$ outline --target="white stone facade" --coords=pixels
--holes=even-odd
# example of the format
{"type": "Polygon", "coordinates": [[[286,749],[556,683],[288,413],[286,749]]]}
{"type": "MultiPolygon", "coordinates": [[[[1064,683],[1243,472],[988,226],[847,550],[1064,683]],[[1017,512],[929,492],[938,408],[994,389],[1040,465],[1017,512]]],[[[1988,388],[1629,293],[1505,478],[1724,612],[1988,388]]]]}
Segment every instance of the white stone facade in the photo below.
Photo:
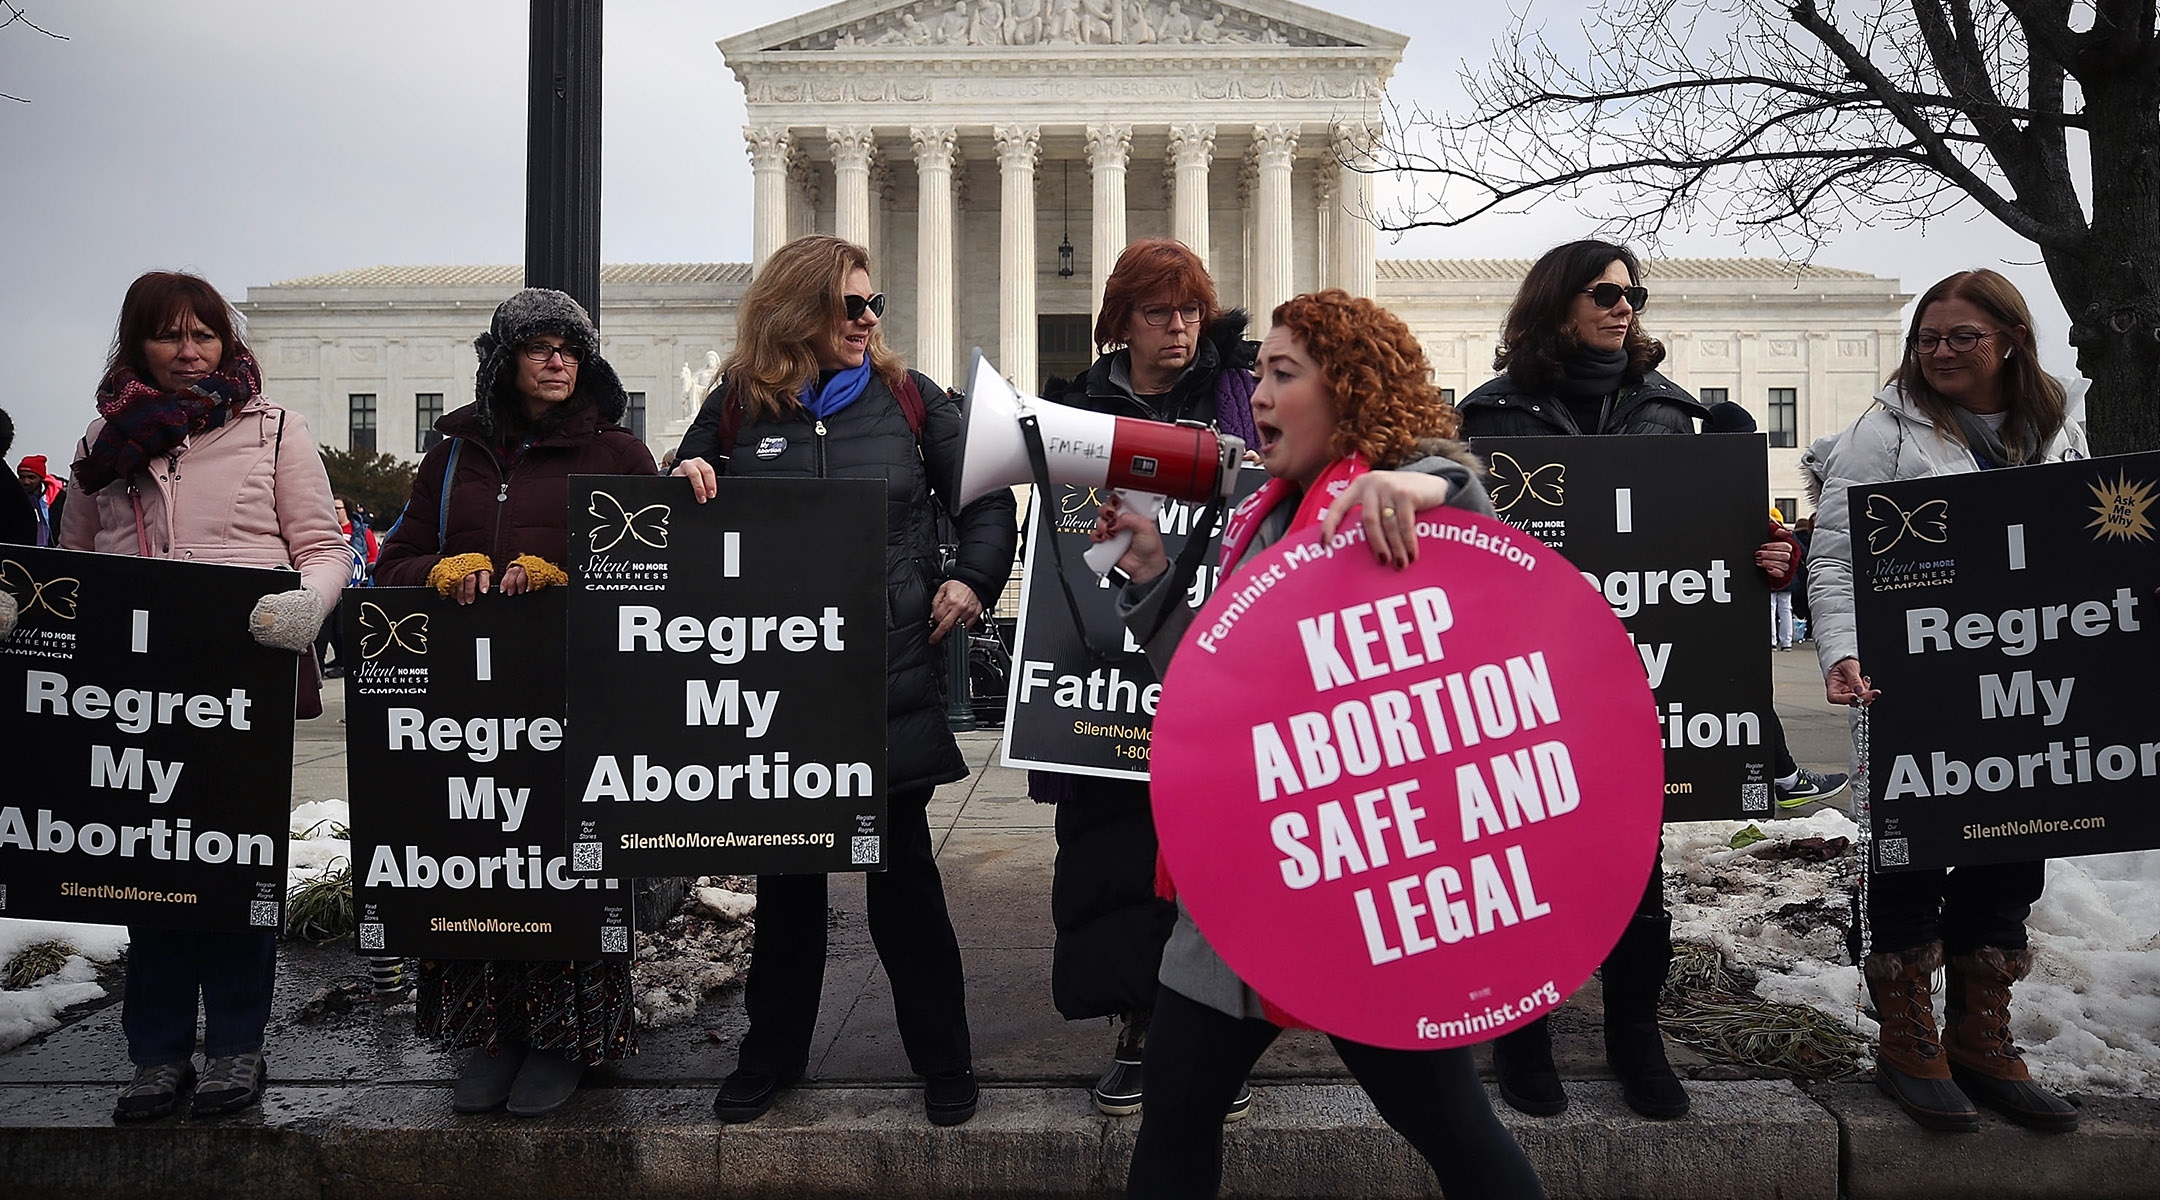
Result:
{"type": "MultiPolygon", "coordinates": [[[[1356,169],[1377,133],[1384,86],[1407,44],[1402,36],[1282,0],[871,0],[855,0],[730,38],[719,47],[748,97],[745,143],[754,179],[753,264],[610,265],[602,269],[603,352],[644,404],[644,433],[656,456],[672,447],[735,335],[735,311],[757,264],[791,236],[826,231],[866,243],[888,303],[885,339],[935,380],[952,385],[978,345],[1016,380],[1070,372],[1093,357],[1086,335],[1115,255],[1133,238],[1175,235],[1205,254],[1223,302],[1263,316],[1282,298],[1328,285],[1371,296],[1401,314],[1425,343],[1441,385],[1461,395],[1488,377],[1501,321],[1530,260],[1375,260],[1369,177],[1356,169]],[[1059,275],[1060,242],[1072,245],[1073,274],[1059,275]]],[[[1670,348],[1664,372],[1693,391],[1721,388],[1774,434],[1769,498],[1800,498],[1799,449],[1854,419],[1899,360],[1899,283],[1857,272],[1730,259],[1661,261],[1646,266],[1646,326],[1670,348]]],[[[473,338],[522,277],[516,267],[377,267],[250,288],[243,308],[273,396],[305,413],[327,447],[352,445],[360,396],[372,396],[376,448],[411,458],[424,443],[423,396],[441,395],[445,411],[472,400],[473,338]]]]}

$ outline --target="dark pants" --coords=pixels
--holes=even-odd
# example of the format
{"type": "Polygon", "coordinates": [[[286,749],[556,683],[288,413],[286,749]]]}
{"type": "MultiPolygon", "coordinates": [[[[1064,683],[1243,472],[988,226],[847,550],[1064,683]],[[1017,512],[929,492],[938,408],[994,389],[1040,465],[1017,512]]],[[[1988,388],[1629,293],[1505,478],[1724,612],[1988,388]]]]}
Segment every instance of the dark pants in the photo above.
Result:
{"type": "Polygon", "coordinates": [[[1797,773],[1798,767],[1790,753],[1781,720],[1773,708],[1765,711],[1763,715],[1774,757],[1772,775],[1774,781],[1797,773]]]}
{"type": "Polygon", "coordinates": [[[342,598],[331,606],[319,630],[314,647],[318,666],[323,667],[334,665],[343,670],[347,665],[342,646],[342,621],[341,614],[342,598]]]}
{"type": "MultiPolygon", "coordinates": [[[[1282,1030],[1267,1021],[1235,1018],[1200,1004],[1166,986],[1161,988],[1144,1054],[1147,1097],[1128,1180],[1127,1197],[1185,1199],[1216,1196],[1220,1183],[1224,1113],[1257,1060],[1282,1030]]],[[[1541,1185],[1518,1144],[1495,1116],[1467,1048],[1399,1052],[1331,1037],[1338,1055],[1389,1125],[1405,1137],[1432,1167],[1446,1196],[1506,1199],[1544,1196],[1541,1185]]]]}
{"type": "Polygon", "coordinates": [[[1050,891],[1055,940],[1051,974],[1052,998],[1061,1015],[1071,1020],[1149,1012],[1153,1007],[1162,954],[1176,919],[1176,906],[1154,894],[1157,841],[1146,782],[1073,776],[1072,794],[1055,805],[1056,856],[1050,891]]]}
{"type": "Polygon", "coordinates": [[[270,1011],[276,965],[275,940],[270,933],[189,931],[131,926],[122,1017],[131,1062],[142,1067],[185,1061],[194,1052],[198,995],[205,1019],[203,1048],[206,1057],[225,1057],[260,1049],[270,1011]]]}
{"type": "MultiPolygon", "coordinates": [[[[868,923],[873,942],[892,985],[898,1028],[913,1071],[924,1076],[956,1072],[972,1066],[961,959],[934,857],[925,809],[934,789],[926,787],[889,796],[885,870],[866,876],[868,923]]],[[[819,1007],[827,948],[827,883],[824,874],[759,876],[755,942],[743,1001],[751,1024],[740,1047],[739,1068],[785,1079],[805,1072],[819,1007]]]]}
{"type": "Polygon", "coordinates": [[[2044,889],[2044,861],[1876,873],[1868,879],[1873,952],[1907,951],[1941,940],[1946,955],[1968,954],[1986,946],[2020,950],[2027,945],[2026,917],[2044,889]]]}

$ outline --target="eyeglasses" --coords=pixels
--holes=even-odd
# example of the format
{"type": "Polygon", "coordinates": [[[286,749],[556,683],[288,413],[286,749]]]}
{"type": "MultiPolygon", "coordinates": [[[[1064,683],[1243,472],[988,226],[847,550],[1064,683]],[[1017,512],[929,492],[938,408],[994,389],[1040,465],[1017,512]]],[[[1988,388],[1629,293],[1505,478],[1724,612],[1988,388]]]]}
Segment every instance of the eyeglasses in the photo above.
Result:
{"type": "Polygon", "coordinates": [[[866,310],[881,319],[886,310],[887,304],[885,293],[880,292],[867,297],[854,294],[844,294],[846,314],[848,321],[859,321],[866,310]]]}
{"type": "Polygon", "coordinates": [[[1965,329],[1960,329],[1943,336],[1933,332],[1922,332],[1911,337],[1909,343],[1913,351],[1920,356],[1934,353],[1940,344],[1947,343],[1954,354],[1967,354],[1994,336],[1992,331],[1983,332],[1965,329]]]}
{"type": "Polygon", "coordinates": [[[1166,305],[1153,305],[1139,309],[1139,315],[1148,326],[1161,328],[1168,325],[1174,314],[1185,324],[1192,325],[1199,323],[1203,313],[1203,307],[1195,302],[1176,306],[1166,305]]]}
{"type": "Polygon", "coordinates": [[[566,365],[577,366],[581,361],[582,353],[571,345],[553,345],[535,342],[520,347],[519,352],[525,359],[537,364],[546,364],[551,357],[559,356],[566,365]]]}
{"type": "Polygon", "coordinates": [[[1592,287],[1583,289],[1582,294],[1589,295],[1599,309],[1613,309],[1624,298],[1632,309],[1639,312],[1645,309],[1649,295],[1647,289],[1641,286],[1624,286],[1611,282],[1601,282],[1592,287]]]}

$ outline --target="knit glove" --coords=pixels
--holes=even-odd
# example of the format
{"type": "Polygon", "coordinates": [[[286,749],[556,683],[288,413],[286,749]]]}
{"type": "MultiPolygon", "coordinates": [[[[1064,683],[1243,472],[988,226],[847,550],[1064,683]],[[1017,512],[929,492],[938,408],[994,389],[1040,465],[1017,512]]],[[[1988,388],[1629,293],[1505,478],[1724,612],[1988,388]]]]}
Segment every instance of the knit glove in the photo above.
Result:
{"type": "Polygon", "coordinates": [[[264,596],[254,605],[249,618],[249,631],[258,643],[298,654],[312,647],[325,615],[324,605],[314,592],[305,587],[264,596]]]}
{"type": "Polygon", "coordinates": [[[525,570],[529,590],[538,591],[550,586],[568,585],[569,577],[561,568],[534,555],[522,554],[515,557],[510,565],[521,567],[525,570]]]}
{"type": "Polygon", "coordinates": [[[446,598],[469,575],[477,571],[493,571],[493,565],[488,556],[478,553],[467,553],[441,558],[430,571],[427,583],[446,598]]]}
{"type": "Polygon", "coordinates": [[[18,605],[12,594],[5,591],[0,591],[0,640],[7,638],[11,633],[18,615],[18,605]]]}

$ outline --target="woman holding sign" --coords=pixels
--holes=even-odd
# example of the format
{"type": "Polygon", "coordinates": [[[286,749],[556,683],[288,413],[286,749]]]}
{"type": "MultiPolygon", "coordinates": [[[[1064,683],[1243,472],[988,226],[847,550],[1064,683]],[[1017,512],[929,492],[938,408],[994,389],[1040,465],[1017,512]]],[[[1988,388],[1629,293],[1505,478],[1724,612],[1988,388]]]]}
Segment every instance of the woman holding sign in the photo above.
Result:
{"type": "MultiPolygon", "coordinates": [[[[1258,452],[1272,481],[1234,514],[1224,533],[1224,564],[1233,565],[1314,524],[1329,538],[1354,508],[1377,560],[1402,567],[1417,555],[1416,513],[1446,505],[1492,515],[1467,453],[1456,441],[1457,415],[1434,388],[1425,355],[1402,321],[1369,301],[1333,288],[1279,305],[1258,356],[1259,385],[1252,398],[1258,452]]],[[[1222,1117],[1248,1073],[1288,1020],[1231,971],[1182,905],[1162,961],[1155,1013],[1143,1056],[1148,1095],[1127,1187],[1131,1197],[1211,1197],[1220,1186],[1222,1117]]],[[[1468,1048],[1424,1051],[1386,1050],[1336,1037],[1330,1041],[1385,1120],[1420,1151],[1450,1196],[1542,1197],[1542,1188],[1518,1145],[1492,1112],[1468,1048]]],[[[1091,535],[1101,542],[1129,529],[1134,541],[1117,565],[1131,577],[1119,606],[1162,675],[1194,615],[1164,582],[1169,566],[1158,529],[1136,513],[1108,504],[1091,535]]],[[[1177,803],[1175,797],[1156,795],[1157,805],[1177,803]]]]}
{"type": "MultiPolygon", "coordinates": [[[[869,931],[892,985],[899,1031],[912,1068],[925,1079],[925,1115],[940,1126],[968,1121],[977,1105],[959,951],[935,860],[926,809],[936,785],[964,779],[968,771],[944,717],[942,656],[931,647],[995,602],[1010,570],[1016,539],[1014,499],[1002,487],[951,516],[960,548],[950,566],[940,563],[938,525],[947,496],[957,495],[961,415],[942,388],[898,360],[878,333],[887,298],[873,289],[868,252],[839,238],[812,235],[786,244],[764,263],[743,301],[738,325],[746,334],[723,366],[724,385],[713,392],[684,440],[675,474],[688,477],[700,504],[714,496],[718,475],[874,479],[886,487],[888,845],[885,870],[866,877],[869,931]]],[[[821,875],[760,875],[757,933],[744,998],[750,1021],[737,1063],[714,1099],[715,1114],[731,1124],[755,1120],[805,1071],[822,988],[827,942],[826,878],[821,875]]]]}
{"type": "MultiPolygon", "coordinates": [[[[1954,274],[1931,287],[1916,304],[1904,361],[1854,426],[1812,448],[1802,464],[1819,499],[1809,583],[1811,625],[1831,704],[1865,706],[1878,696],[1857,658],[1850,486],[1968,472],[2087,456],[2083,428],[2068,419],[2064,387],[2040,368],[2027,303],[2006,277],[1985,269],[1954,274]]],[[[1977,1100],[2032,1128],[2059,1132],[2077,1128],[2079,1110],[2033,1083],[2009,1029],[2010,992],[2032,967],[2025,922],[2044,885],[2043,861],[1870,874],[1868,888],[1871,949],[1862,969],[1881,1020],[1876,1073],[1877,1085],[1925,1127],[1953,1130],[1978,1130],[1977,1100]],[[1933,1006],[1933,972],[1948,964],[1946,1027],[1938,1032],[1933,1006]]]]}
{"type": "MultiPolygon", "coordinates": [[[[428,586],[467,605],[491,589],[511,597],[567,582],[568,478],[574,474],[656,475],[648,448],[620,422],[628,400],[617,374],[599,353],[599,333],[579,303],[562,292],[528,287],[501,304],[474,345],[479,360],[475,402],[447,413],[435,423],[443,438],[422,460],[403,514],[381,550],[375,581],[382,586],[428,586]]],[[[505,1108],[514,1115],[537,1116],[556,1110],[572,1096],[587,1066],[637,1053],[628,963],[620,962],[421,961],[416,1021],[420,1033],[454,1049],[473,1048],[455,1083],[452,1111],[471,1114],[505,1108]]]]}
{"type": "MultiPolygon", "coordinates": [[[[1462,401],[1463,433],[1469,437],[1692,434],[1709,413],[1698,400],[1655,370],[1666,351],[1642,329],[1640,314],[1650,299],[1636,255],[1623,245],[1588,238],[1549,250],[1531,267],[1508,312],[1495,364],[1501,372],[1462,401]]],[[[1636,914],[1602,966],[1606,1056],[1631,1110],[1656,1120],[1686,1116],[1691,1104],[1666,1056],[1656,1010],[1672,954],[1661,864],[1654,864],[1636,914]]],[[[1494,1058],[1501,1094],[1510,1106],[1531,1115],[1557,1115],[1569,1103],[1552,1058],[1548,1019],[1543,1018],[1495,1039],[1494,1058]]],[[[1774,589],[1794,577],[1796,542],[1772,522],[1769,539],[1756,551],[1755,562],[1774,589]]],[[[1796,768],[1776,782],[1780,799],[1827,794],[1834,782],[1796,768]]]]}
{"type": "MultiPolygon", "coordinates": [[[[247,620],[256,641],[298,654],[308,649],[345,584],[350,556],[333,514],[331,487],[306,421],[261,396],[261,373],[224,298],[207,281],[192,275],[154,271],[137,279],[127,293],[97,400],[99,414],[79,443],[59,540],[61,548],[299,571],[298,587],[262,598],[251,613],[201,613],[203,622],[247,620]]],[[[263,1040],[275,975],[275,935],[265,932],[209,932],[132,926],[122,1021],[136,1075],[119,1097],[114,1116],[127,1121],[168,1114],[192,1080],[191,1113],[201,1116],[235,1111],[259,1100],[264,1080],[263,1040]],[[199,995],[204,1022],[205,1070],[198,1080],[192,1065],[199,995]]]]}

